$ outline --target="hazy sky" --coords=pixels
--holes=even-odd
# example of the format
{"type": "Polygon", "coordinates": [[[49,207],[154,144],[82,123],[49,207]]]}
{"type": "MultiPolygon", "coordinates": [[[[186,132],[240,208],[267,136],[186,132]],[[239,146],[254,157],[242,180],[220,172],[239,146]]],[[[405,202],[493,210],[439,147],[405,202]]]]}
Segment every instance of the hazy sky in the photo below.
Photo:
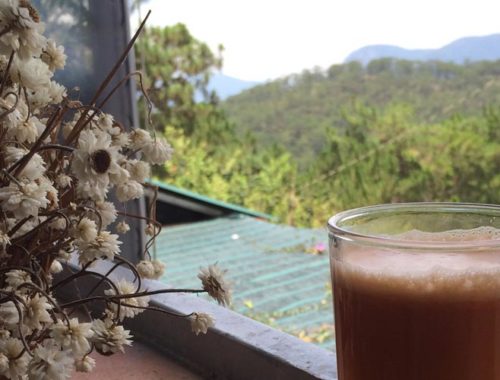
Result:
{"type": "MultiPolygon", "coordinates": [[[[411,0],[254,0],[151,0],[141,8],[143,17],[150,8],[152,12],[148,25],[166,26],[180,22],[185,23],[193,36],[214,48],[219,44],[225,45],[223,74],[247,80],[268,80],[318,66],[325,68],[334,63],[341,63],[350,52],[368,44],[392,44],[407,48],[437,48],[463,36],[479,36],[500,32],[500,2],[495,0],[411,0]]],[[[137,25],[137,14],[132,16],[132,26],[137,25]]]]}

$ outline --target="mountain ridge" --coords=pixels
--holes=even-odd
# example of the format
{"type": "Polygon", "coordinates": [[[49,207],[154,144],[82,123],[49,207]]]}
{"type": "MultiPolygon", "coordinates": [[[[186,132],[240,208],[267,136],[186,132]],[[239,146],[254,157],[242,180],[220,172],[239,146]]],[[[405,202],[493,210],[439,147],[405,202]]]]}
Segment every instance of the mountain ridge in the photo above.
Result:
{"type": "Polygon", "coordinates": [[[462,64],[468,61],[472,62],[485,60],[490,61],[500,59],[500,33],[483,36],[472,36],[460,38],[449,43],[437,49],[408,49],[393,45],[387,45],[381,44],[365,46],[350,53],[344,61],[346,63],[356,61],[366,65],[373,60],[384,58],[392,58],[423,61],[435,60],[444,61],[462,64]]]}
{"type": "Polygon", "coordinates": [[[211,91],[215,91],[221,100],[224,100],[229,97],[240,93],[245,90],[255,86],[263,82],[244,80],[227,75],[220,72],[215,72],[211,77],[207,88],[211,91]]]}

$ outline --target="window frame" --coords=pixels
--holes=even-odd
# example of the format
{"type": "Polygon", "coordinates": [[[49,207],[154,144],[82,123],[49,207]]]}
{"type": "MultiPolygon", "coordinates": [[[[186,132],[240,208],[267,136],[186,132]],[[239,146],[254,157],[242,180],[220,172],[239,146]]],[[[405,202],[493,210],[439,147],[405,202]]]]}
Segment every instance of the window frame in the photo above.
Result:
{"type": "MultiPolygon", "coordinates": [[[[136,340],[156,349],[204,378],[246,380],[262,379],[285,380],[337,380],[336,357],[335,353],[268,326],[194,295],[181,293],[151,295],[150,305],[166,312],[147,310],[132,319],[126,319],[124,323],[136,340]],[[215,326],[204,335],[195,335],[191,330],[189,320],[172,315],[185,315],[194,312],[205,312],[215,317],[215,326]]],[[[74,294],[80,294],[85,289],[90,289],[100,278],[85,275],[59,290],[58,296],[64,299],[74,298],[74,294]]],[[[117,267],[110,277],[116,279],[124,278],[133,282],[133,273],[124,267],[117,267]]],[[[151,291],[170,288],[163,283],[153,280],[143,280],[143,287],[151,291]]],[[[107,273],[114,263],[100,260],[91,270],[103,274],[107,273]]],[[[65,275],[78,270],[77,258],[75,256],[69,266],[65,270],[65,275]]],[[[99,312],[100,305],[94,303],[87,305],[90,310],[99,312]]],[[[102,292],[104,287],[96,292],[102,292]]]]}
{"type": "MultiPolygon", "coordinates": [[[[313,379],[332,380],[337,379],[336,360],[335,353],[306,342],[191,294],[171,293],[151,296],[150,305],[166,312],[147,310],[131,320],[125,320],[126,327],[131,330],[135,339],[155,348],[204,378],[219,379],[286,379],[309,380],[313,379]],[[215,328],[209,328],[208,334],[197,336],[191,332],[189,320],[167,314],[188,314],[192,312],[203,312],[211,314],[216,320],[215,328]]],[[[92,16],[103,31],[99,31],[99,59],[107,61],[102,66],[103,76],[125,48],[130,38],[129,9],[128,0],[100,0],[98,9],[93,11],[92,16]]],[[[139,126],[134,82],[132,78],[126,85],[121,87],[110,100],[104,109],[129,126],[139,126]]],[[[136,263],[141,257],[145,239],[143,221],[138,220],[127,234],[122,237],[123,256],[136,263]]],[[[74,299],[93,287],[99,281],[97,277],[83,276],[60,288],[57,295],[62,300],[74,299]]],[[[136,68],[132,50],[115,77],[115,83],[136,68]]],[[[145,199],[141,199],[127,204],[127,212],[145,216],[145,199]]],[[[113,263],[100,260],[91,270],[103,275],[112,267],[113,263]]],[[[119,267],[113,271],[113,278],[125,278],[133,281],[133,275],[127,268],[119,267]]],[[[144,287],[151,291],[165,289],[166,285],[158,281],[144,280],[144,287]]],[[[67,265],[62,275],[67,276],[80,269],[77,258],[73,257],[72,261],[67,265]]],[[[87,305],[89,309],[98,312],[103,305],[95,302],[87,305]]],[[[102,286],[96,293],[103,292],[102,286]]]]}

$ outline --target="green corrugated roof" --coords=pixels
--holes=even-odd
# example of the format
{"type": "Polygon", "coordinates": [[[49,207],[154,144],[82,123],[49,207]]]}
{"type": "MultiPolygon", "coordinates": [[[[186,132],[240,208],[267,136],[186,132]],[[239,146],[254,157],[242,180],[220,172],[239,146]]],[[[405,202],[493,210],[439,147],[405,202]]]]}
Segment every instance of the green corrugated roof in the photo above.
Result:
{"type": "Polygon", "coordinates": [[[202,203],[214,206],[220,208],[225,209],[229,211],[264,219],[271,220],[275,218],[271,215],[253,210],[237,205],[225,202],[208,197],[188,190],[179,188],[174,186],[154,179],[151,179],[147,182],[157,187],[161,190],[167,191],[202,203]]]}
{"type": "MultiPolygon", "coordinates": [[[[249,315],[274,317],[274,326],[290,331],[309,330],[322,325],[333,325],[333,316],[331,300],[328,290],[330,279],[328,254],[314,255],[305,252],[318,243],[327,244],[327,232],[322,229],[307,229],[275,224],[242,215],[233,215],[212,220],[164,228],[156,240],[157,257],[167,264],[165,275],[161,280],[176,287],[199,287],[197,276],[200,267],[218,262],[221,267],[228,269],[228,279],[233,283],[234,297],[232,308],[238,312],[249,315]]],[[[333,348],[333,340],[328,340],[323,345],[328,348],[333,348]]]]}

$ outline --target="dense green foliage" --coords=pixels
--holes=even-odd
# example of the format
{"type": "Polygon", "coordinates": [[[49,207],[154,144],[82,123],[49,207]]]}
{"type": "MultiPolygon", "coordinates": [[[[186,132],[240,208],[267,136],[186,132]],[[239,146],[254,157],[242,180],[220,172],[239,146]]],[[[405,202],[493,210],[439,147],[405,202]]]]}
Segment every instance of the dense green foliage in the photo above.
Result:
{"type": "Polygon", "coordinates": [[[415,120],[423,122],[437,122],[456,115],[478,115],[485,106],[500,104],[500,62],[479,62],[462,65],[437,61],[431,62],[414,62],[387,58],[373,61],[365,67],[356,62],[332,66],[326,70],[305,71],[300,74],[292,75],[248,90],[227,100],[223,106],[231,120],[237,125],[238,132],[242,134],[252,130],[259,142],[279,141],[299,159],[303,167],[314,160],[318,151],[325,147],[325,130],[338,127],[343,122],[345,107],[352,108],[354,103],[359,102],[377,108],[384,108],[396,102],[411,105],[415,114],[415,120]]]}
{"type": "MultiPolygon", "coordinates": [[[[164,133],[176,152],[172,161],[162,171],[155,173],[159,178],[172,184],[221,200],[243,205],[275,215],[286,216],[295,209],[293,189],[288,189],[296,175],[296,167],[289,153],[272,145],[263,148],[257,144],[251,135],[237,136],[234,125],[230,123],[219,106],[217,96],[207,91],[208,78],[212,70],[220,66],[221,60],[210,52],[207,45],[193,38],[184,25],[179,24],[169,27],[147,29],[145,35],[136,46],[139,67],[150,81],[143,83],[154,105],[151,115],[154,128],[160,133],[164,133]]],[[[147,124],[147,108],[142,101],[140,107],[142,123],[147,124]]]]}
{"type": "Polygon", "coordinates": [[[303,182],[301,195],[305,203],[312,203],[310,221],[317,224],[327,219],[333,211],[370,204],[407,201],[463,201],[493,203],[500,203],[500,144],[499,113],[491,110],[479,116],[455,117],[436,123],[423,123],[415,121],[410,108],[401,106],[393,106],[381,110],[373,108],[359,107],[344,115],[342,127],[329,130],[325,148],[307,174],[309,180],[303,182]]]}
{"type": "Polygon", "coordinates": [[[158,175],[169,183],[213,197],[275,215],[279,221],[295,225],[322,226],[334,212],[357,206],[387,202],[414,201],[460,201],[500,203],[500,84],[500,62],[482,62],[461,66],[439,62],[422,63],[384,59],[372,62],[366,68],[354,63],[333,66],[325,72],[306,72],[256,87],[230,99],[221,108],[216,97],[206,91],[208,75],[222,63],[205,45],[192,37],[183,25],[151,30],[137,47],[147,76],[153,79],[146,87],[153,87],[152,96],[155,106],[153,116],[156,129],[164,133],[176,150],[175,158],[158,175]],[[203,101],[196,100],[196,93],[204,95],[203,101]]]}

